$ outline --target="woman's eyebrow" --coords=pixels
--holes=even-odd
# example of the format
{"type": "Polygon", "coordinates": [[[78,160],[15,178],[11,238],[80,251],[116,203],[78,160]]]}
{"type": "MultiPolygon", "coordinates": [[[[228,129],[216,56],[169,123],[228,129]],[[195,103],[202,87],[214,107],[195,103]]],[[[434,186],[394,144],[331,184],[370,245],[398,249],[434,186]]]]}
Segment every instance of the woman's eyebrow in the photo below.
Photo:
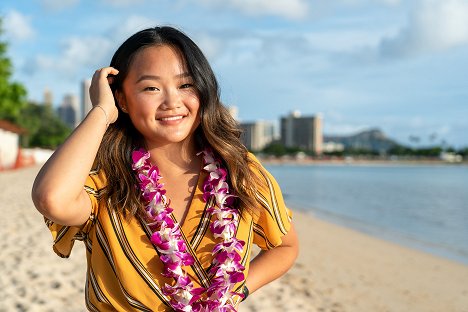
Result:
{"type": "MultiPolygon", "coordinates": [[[[137,79],[136,83],[138,83],[145,80],[161,80],[161,77],[157,75],[142,75],[137,79]]],[[[191,73],[185,72],[184,73],[178,74],[173,77],[176,78],[183,78],[192,77],[191,73]]]]}
{"type": "Polygon", "coordinates": [[[160,80],[161,78],[160,76],[154,75],[143,75],[141,76],[137,79],[136,83],[138,83],[145,80],[160,80]]]}
{"type": "Polygon", "coordinates": [[[183,72],[183,73],[176,75],[175,78],[183,78],[192,77],[192,76],[191,74],[187,72],[183,72]]]}

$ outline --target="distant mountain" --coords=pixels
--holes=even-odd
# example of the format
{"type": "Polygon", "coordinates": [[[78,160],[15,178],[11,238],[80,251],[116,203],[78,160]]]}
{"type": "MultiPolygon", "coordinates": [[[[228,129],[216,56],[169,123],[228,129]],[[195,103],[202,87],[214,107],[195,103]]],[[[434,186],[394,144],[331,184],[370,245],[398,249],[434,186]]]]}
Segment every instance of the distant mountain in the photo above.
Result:
{"type": "Polygon", "coordinates": [[[380,153],[386,153],[390,148],[401,145],[395,141],[389,138],[379,129],[371,129],[369,130],[363,131],[353,135],[345,136],[324,136],[324,142],[331,142],[340,143],[344,145],[345,149],[364,149],[374,151],[380,153]]]}

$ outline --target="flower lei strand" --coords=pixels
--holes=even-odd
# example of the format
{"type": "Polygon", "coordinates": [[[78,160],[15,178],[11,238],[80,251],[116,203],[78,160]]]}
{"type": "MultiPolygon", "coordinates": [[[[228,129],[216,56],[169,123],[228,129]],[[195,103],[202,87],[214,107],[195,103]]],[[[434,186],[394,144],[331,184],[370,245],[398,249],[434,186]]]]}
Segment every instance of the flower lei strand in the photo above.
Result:
{"type": "Polygon", "coordinates": [[[233,296],[238,294],[242,299],[243,295],[232,290],[235,284],[244,280],[243,267],[241,263],[241,254],[245,243],[235,237],[239,216],[238,211],[233,206],[236,197],[229,193],[229,185],[226,181],[227,171],[215,157],[210,150],[205,150],[197,155],[203,154],[204,165],[203,169],[209,173],[203,185],[203,199],[206,203],[212,195],[215,199],[213,205],[206,209],[211,215],[210,229],[213,235],[219,242],[215,244],[212,252],[213,258],[213,264],[209,272],[212,276],[211,285],[207,288],[201,287],[195,288],[190,278],[184,271],[182,267],[191,265],[195,262],[188,250],[181,233],[180,226],[171,216],[173,209],[169,207],[170,202],[166,199],[164,186],[159,181],[161,177],[158,167],[149,163],[150,153],[141,149],[132,153],[133,167],[137,174],[139,182],[139,188],[142,194],[148,219],[148,224],[153,232],[150,240],[156,248],[164,265],[163,276],[174,278],[176,282],[174,286],[166,284],[161,291],[170,298],[170,303],[176,311],[192,311],[197,312],[210,311],[221,312],[236,311],[234,307],[233,296]]]}

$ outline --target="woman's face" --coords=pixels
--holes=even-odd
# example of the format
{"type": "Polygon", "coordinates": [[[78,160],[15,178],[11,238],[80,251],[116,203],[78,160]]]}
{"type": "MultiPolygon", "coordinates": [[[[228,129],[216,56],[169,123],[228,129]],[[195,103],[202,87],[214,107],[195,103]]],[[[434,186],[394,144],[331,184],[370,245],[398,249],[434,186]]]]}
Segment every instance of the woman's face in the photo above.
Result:
{"type": "Polygon", "coordinates": [[[128,74],[123,83],[121,92],[117,91],[117,98],[123,111],[128,113],[135,127],[144,137],[148,148],[156,147],[171,144],[181,143],[191,139],[195,130],[200,123],[199,109],[200,103],[196,88],[193,84],[193,79],[189,74],[179,53],[173,48],[166,45],[154,46],[145,48],[136,54],[129,68],[128,74]]]}

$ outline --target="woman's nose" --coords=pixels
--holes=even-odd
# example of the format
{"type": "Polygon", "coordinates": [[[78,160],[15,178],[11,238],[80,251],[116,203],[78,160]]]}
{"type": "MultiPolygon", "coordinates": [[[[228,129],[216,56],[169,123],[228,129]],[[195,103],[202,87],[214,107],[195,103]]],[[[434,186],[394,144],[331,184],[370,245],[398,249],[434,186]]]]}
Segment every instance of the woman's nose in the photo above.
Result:
{"type": "Polygon", "coordinates": [[[163,108],[166,109],[173,109],[181,106],[181,97],[177,89],[166,89],[166,92],[164,93],[163,108]]]}

